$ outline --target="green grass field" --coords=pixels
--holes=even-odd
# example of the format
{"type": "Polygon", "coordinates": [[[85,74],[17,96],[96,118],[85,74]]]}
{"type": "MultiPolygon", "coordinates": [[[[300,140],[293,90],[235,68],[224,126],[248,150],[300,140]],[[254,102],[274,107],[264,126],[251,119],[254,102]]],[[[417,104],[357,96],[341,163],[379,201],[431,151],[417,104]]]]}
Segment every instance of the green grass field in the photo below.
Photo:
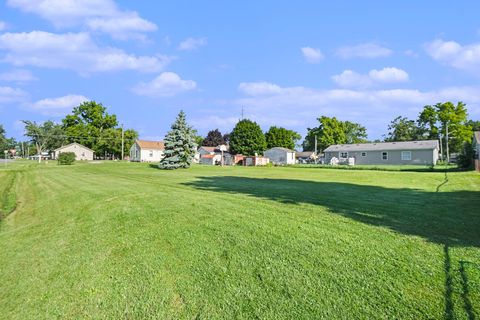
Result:
{"type": "Polygon", "coordinates": [[[392,172],[361,170],[339,170],[286,167],[261,168],[196,166],[188,170],[162,171],[145,164],[116,163],[76,164],[72,166],[40,165],[29,162],[21,162],[0,168],[1,211],[4,217],[0,224],[0,319],[100,318],[105,319],[432,319],[480,319],[480,174],[469,172],[392,172]]]}

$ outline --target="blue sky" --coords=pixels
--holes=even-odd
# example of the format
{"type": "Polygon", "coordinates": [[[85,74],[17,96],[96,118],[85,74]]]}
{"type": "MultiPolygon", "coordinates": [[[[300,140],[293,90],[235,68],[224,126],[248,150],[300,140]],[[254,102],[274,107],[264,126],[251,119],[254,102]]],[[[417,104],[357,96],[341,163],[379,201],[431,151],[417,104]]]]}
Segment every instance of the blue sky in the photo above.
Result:
{"type": "Polygon", "coordinates": [[[0,120],[11,137],[22,138],[22,119],[58,121],[75,106],[87,98],[102,103],[127,127],[135,128],[144,139],[162,139],[180,109],[185,111],[190,122],[202,134],[216,128],[228,133],[239,119],[243,106],[245,117],[257,121],[265,131],[271,125],[284,126],[305,135],[307,127],[315,126],[317,117],[325,115],[358,122],[366,126],[371,139],[381,138],[391,120],[398,115],[415,117],[424,105],[447,100],[466,102],[472,119],[480,119],[480,1],[441,2],[437,1],[341,1],[326,3],[318,1],[200,1],[24,0],[9,0],[0,4],[0,120]]]}

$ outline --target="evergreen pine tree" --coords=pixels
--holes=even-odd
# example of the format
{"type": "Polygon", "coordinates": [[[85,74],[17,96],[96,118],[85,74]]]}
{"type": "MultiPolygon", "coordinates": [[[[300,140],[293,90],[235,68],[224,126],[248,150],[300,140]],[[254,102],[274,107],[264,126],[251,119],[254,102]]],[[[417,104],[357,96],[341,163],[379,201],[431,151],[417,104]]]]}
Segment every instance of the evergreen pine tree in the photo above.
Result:
{"type": "Polygon", "coordinates": [[[196,151],[197,146],[195,142],[195,132],[191,126],[186,123],[186,117],[184,112],[180,111],[174,123],[172,124],[171,129],[167,134],[165,138],[165,145],[164,158],[160,161],[159,168],[164,169],[169,169],[188,168],[191,164],[196,151]]]}

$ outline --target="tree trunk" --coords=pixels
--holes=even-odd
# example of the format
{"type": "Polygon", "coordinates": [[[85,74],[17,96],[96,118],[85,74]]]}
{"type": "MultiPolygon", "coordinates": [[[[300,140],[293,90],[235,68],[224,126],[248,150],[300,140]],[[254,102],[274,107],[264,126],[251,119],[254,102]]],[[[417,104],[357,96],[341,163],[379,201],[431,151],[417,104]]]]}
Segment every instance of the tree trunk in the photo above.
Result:
{"type": "Polygon", "coordinates": [[[40,146],[41,145],[37,144],[36,145],[38,156],[38,163],[41,163],[41,159],[42,155],[41,152],[42,151],[40,146]]]}

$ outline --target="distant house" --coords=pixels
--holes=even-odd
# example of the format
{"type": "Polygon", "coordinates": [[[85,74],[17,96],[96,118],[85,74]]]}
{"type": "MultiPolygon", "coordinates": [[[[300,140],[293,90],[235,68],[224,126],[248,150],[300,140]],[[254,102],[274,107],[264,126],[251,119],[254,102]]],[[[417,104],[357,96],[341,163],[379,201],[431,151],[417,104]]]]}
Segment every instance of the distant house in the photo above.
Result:
{"type": "Polygon", "coordinates": [[[163,158],[164,154],[165,147],[163,141],[155,141],[139,140],[135,140],[130,149],[130,161],[139,162],[159,162],[163,158]]]}
{"type": "Polygon", "coordinates": [[[54,150],[53,154],[53,158],[57,160],[60,153],[71,152],[75,153],[75,159],[78,160],[93,160],[94,155],[94,151],[93,150],[75,142],[61,147],[54,150]]]}
{"type": "Polygon", "coordinates": [[[314,163],[315,161],[316,155],[315,157],[315,152],[311,151],[306,151],[304,152],[296,152],[296,159],[297,163],[304,163],[302,164],[310,163],[314,163]]]}
{"type": "MultiPolygon", "coordinates": [[[[199,163],[202,164],[212,165],[221,164],[222,160],[222,153],[221,146],[213,147],[206,146],[202,146],[198,148],[199,159],[199,163]]],[[[224,164],[229,165],[231,164],[231,156],[228,150],[229,150],[228,146],[223,146],[224,149],[223,154],[224,160],[224,164]]]]}
{"type": "Polygon", "coordinates": [[[275,147],[270,149],[269,149],[264,152],[264,156],[268,158],[269,159],[271,163],[276,164],[284,165],[295,164],[295,151],[293,150],[281,147],[275,147]]]}
{"type": "Polygon", "coordinates": [[[355,164],[385,164],[392,165],[415,164],[423,164],[427,165],[436,163],[438,159],[439,144],[437,140],[427,140],[423,141],[393,142],[354,144],[331,145],[324,150],[326,163],[331,163],[332,159],[342,163],[352,162],[355,164]]]}

